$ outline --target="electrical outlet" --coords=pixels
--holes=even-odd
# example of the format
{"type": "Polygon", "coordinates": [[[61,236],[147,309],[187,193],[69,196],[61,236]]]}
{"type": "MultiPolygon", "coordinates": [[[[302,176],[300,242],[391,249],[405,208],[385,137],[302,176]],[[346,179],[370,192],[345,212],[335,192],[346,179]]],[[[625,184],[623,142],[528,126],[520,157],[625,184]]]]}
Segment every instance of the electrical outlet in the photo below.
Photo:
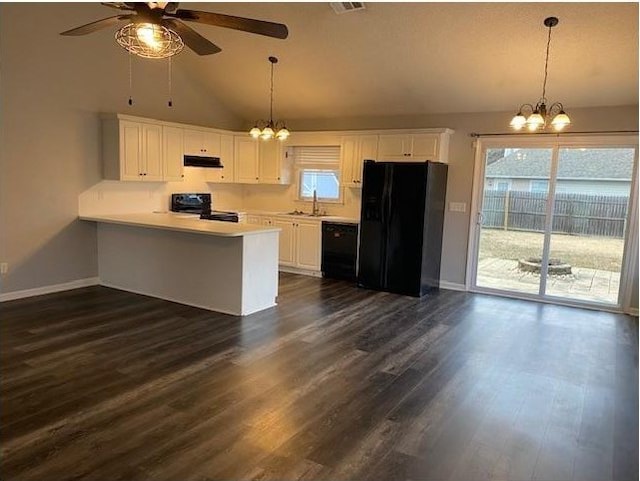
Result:
{"type": "Polygon", "coordinates": [[[458,202],[450,202],[449,210],[452,212],[466,212],[466,203],[458,202]]]}
{"type": "Polygon", "coordinates": [[[4,262],[0,263],[0,274],[2,274],[3,275],[8,273],[8,263],[4,262]]]}

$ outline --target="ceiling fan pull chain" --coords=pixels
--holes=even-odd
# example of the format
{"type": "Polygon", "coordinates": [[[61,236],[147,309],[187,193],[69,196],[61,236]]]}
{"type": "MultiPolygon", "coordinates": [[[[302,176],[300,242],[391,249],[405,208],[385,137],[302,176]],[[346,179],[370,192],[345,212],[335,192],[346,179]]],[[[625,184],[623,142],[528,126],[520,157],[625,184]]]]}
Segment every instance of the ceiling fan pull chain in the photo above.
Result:
{"type": "Polygon", "coordinates": [[[129,56],[129,94],[128,105],[131,106],[133,105],[132,92],[132,53],[129,53],[128,58],[129,56]]]}
{"type": "Polygon", "coordinates": [[[172,57],[168,57],[168,86],[169,94],[168,107],[172,107],[173,106],[172,99],[172,57]]]}

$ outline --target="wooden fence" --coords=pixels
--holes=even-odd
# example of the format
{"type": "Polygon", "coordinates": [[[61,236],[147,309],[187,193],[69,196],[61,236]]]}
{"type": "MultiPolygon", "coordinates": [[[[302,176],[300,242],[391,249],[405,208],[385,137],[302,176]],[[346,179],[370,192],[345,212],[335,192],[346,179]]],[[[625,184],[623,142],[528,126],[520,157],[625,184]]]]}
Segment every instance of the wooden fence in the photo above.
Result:
{"type": "MultiPolygon", "coordinates": [[[[614,237],[620,238],[624,236],[629,198],[625,196],[614,196],[566,193],[557,193],[555,199],[552,232],[559,233],[593,236],[614,237]]],[[[547,193],[536,193],[521,191],[499,191],[485,190],[483,204],[483,227],[500,228],[507,230],[519,230],[543,232],[546,214],[547,193]]]]}

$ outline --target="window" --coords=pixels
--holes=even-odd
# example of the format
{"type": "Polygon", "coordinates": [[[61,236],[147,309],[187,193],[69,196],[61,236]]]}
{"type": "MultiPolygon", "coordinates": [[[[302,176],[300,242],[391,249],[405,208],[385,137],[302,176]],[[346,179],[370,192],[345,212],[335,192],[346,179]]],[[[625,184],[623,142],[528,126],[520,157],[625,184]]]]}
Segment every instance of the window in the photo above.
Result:
{"type": "Polygon", "coordinates": [[[314,190],[319,201],[331,201],[336,202],[340,201],[340,146],[304,146],[304,147],[291,147],[298,175],[298,196],[300,200],[313,200],[314,190]]]}
{"type": "Polygon", "coordinates": [[[495,186],[495,190],[498,191],[505,192],[509,190],[510,188],[510,182],[508,181],[498,181],[495,186]]]}
{"type": "Polygon", "coordinates": [[[533,193],[546,193],[548,190],[548,186],[549,182],[546,180],[532,180],[530,183],[530,191],[533,193]]]}

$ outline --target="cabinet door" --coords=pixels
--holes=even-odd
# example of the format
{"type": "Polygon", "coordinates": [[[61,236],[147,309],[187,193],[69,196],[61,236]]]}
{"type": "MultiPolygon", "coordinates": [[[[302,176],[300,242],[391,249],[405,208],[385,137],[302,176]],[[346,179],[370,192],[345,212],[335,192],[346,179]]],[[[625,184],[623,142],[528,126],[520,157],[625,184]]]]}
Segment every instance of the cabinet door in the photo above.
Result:
{"type": "Polygon", "coordinates": [[[163,180],[168,181],[180,181],[184,179],[183,166],[183,152],[184,148],[183,144],[184,132],[181,128],[163,126],[162,130],[163,144],[163,180]]]}
{"type": "Polygon", "coordinates": [[[295,263],[295,251],[294,228],[294,224],[291,220],[277,219],[273,219],[273,226],[281,228],[279,235],[279,264],[287,266],[293,266],[295,263]]]}
{"type": "Polygon", "coordinates": [[[242,183],[258,183],[258,145],[257,141],[247,136],[248,137],[234,137],[234,156],[237,182],[242,183]]]}
{"type": "Polygon", "coordinates": [[[377,160],[378,156],[378,135],[362,135],[359,139],[359,143],[358,154],[353,165],[353,176],[355,183],[358,187],[362,187],[362,177],[364,160],[377,160]]]}
{"type": "Polygon", "coordinates": [[[203,155],[204,145],[204,131],[185,129],[184,132],[184,154],[189,155],[203,155]]]}
{"type": "Polygon", "coordinates": [[[259,183],[274,184],[281,184],[281,158],[283,154],[283,149],[282,142],[274,139],[269,141],[260,141],[259,146],[259,183]]]}
{"type": "Polygon", "coordinates": [[[411,157],[411,151],[412,135],[379,135],[378,154],[379,160],[383,161],[406,160],[411,157]]]}
{"type": "Polygon", "coordinates": [[[121,121],[119,128],[120,156],[120,176],[121,180],[134,180],[138,181],[142,180],[142,125],[135,122],[125,121],[121,121]]]}
{"type": "Polygon", "coordinates": [[[358,136],[347,136],[342,138],[341,145],[341,175],[342,177],[341,182],[343,186],[352,187],[357,187],[358,185],[355,173],[357,161],[358,136]]]}
{"type": "Polygon", "coordinates": [[[439,135],[435,134],[417,134],[413,136],[413,140],[412,159],[417,160],[437,160],[438,156],[439,139],[439,135]]]}
{"type": "Polygon", "coordinates": [[[220,182],[231,183],[235,181],[235,171],[234,148],[234,143],[233,136],[229,135],[220,135],[220,155],[221,161],[224,167],[221,171],[220,178],[220,182]]]}
{"type": "Polygon", "coordinates": [[[221,137],[220,134],[213,132],[202,132],[202,155],[211,157],[215,157],[220,156],[220,141],[221,137]]]}
{"type": "Polygon", "coordinates": [[[296,266],[303,269],[319,271],[321,262],[321,223],[309,221],[298,221],[295,228],[296,232],[296,266]]]}
{"type": "Polygon", "coordinates": [[[163,181],[163,156],[162,125],[142,124],[142,132],[143,138],[142,142],[143,156],[143,180],[148,181],[163,181]]]}

